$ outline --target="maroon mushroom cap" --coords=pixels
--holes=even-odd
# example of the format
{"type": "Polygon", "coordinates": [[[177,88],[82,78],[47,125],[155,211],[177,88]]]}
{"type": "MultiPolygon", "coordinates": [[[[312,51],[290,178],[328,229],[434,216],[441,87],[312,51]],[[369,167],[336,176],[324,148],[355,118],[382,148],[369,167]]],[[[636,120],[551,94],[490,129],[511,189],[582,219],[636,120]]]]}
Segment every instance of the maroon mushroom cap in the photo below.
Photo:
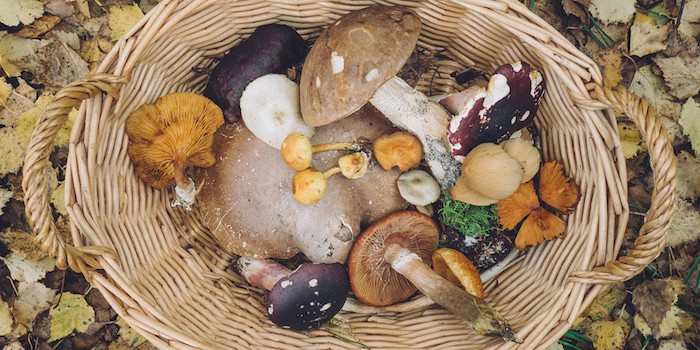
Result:
{"type": "Polygon", "coordinates": [[[269,293],[265,304],[270,320],[280,327],[298,330],[307,330],[318,326],[328,321],[340,311],[346,300],[350,289],[350,285],[347,272],[344,265],[338,263],[328,264],[320,264],[304,263],[288,276],[279,280],[269,293]]]}
{"type": "Polygon", "coordinates": [[[489,82],[488,89],[479,91],[467,104],[465,108],[450,121],[448,129],[448,139],[451,145],[453,155],[460,162],[470,150],[479,144],[486,142],[498,143],[510,137],[514,132],[530,125],[533,121],[539,105],[540,100],[544,92],[544,81],[541,74],[526,63],[518,62],[500,66],[494,73],[489,82]]]}

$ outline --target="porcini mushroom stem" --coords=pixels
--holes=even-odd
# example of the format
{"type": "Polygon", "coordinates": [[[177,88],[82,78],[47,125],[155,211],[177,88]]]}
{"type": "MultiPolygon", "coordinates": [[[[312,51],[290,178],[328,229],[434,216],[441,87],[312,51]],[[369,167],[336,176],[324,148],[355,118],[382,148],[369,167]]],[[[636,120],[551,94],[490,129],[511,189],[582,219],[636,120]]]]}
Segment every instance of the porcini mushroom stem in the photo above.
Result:
{"type": "Polygon", "coordinates": [[[484,335],[496,335],[517,343],[521,342],[505,318],[499,314],[496,310],[483,300],[468,293],[440,276],[424,263],[419,255],[395,243],[385,246],[384,257],[391,265],[393,269],[405,277],[414,284],[416,288],[429,298],[464,320],[478,333],[484,335]]]}
{"type": "Polygon", "coordinates": [[[424,151],[424,157],[432,173],[443,189],[448,189],[454,186],[460,173],[460,167],[452,155],[447,140],[447,126],[451,117],[449,113],[441,106],[410,86],[404,81],[396,76],[386,82],[378,89],[370,100],[371,104],[383,114],[396,126],[413,134],[420,140],[424,151]]]}
{"type": "Polygon", "coordinates": [[[270,291],[279,280],[291,274],[292,271],[283,265],[272,260],[268,259],[253,259],[244,257],[240,257],[237,264],[238,269],[242,276],[253,286],[270,291]]]}

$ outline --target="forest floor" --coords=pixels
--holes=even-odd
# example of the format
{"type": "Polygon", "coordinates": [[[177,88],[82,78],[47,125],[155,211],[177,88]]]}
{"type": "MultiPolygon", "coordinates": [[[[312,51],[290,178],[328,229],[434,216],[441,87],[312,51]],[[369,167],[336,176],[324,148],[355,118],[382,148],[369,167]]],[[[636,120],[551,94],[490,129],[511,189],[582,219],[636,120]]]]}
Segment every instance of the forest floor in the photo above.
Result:
{"type": "MultiPolygon", "coordinates": [[[[658,258],[636,277],[614,286],[600,297],[584,312],[570,331],[549,349],[622,349],[639,350],[700,348],[700,120],[700,49],[700,0],[525,0],[526,4],[601,66],[606,86],[622,85],[651,101],[668,132],[678,160],[678,198],[666,246],[658,258]]],[[[124,33],[158,3],[154,0],[0,0],[0,184],[0,346],[4,349],[149,349],[153,347],[122,320],[99,293],[80,274],[56,269],[52,260],[36,247],[24,213],[21,167],[26,146],[39,116],[53,96],[64,86],[94,69],[124,33]]],[[[620,136],[627,159],[630,219],[621,254],[632,246],[650,206],[653,183],[646,146],[629,118],[620,114],[618,121],[620,136]]],[[[50,173],[52,201],[59,226],[66,229],[68,220],[63,197],[63,176],[71,119],[59,134],[51,160],[55,167],[50,173]]]]}

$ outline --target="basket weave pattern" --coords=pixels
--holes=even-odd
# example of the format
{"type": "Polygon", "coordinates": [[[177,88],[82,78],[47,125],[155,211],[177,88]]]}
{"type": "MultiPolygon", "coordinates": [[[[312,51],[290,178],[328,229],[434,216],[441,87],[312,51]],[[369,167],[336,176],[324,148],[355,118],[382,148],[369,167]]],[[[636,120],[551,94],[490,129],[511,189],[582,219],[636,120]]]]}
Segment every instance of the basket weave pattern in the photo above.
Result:
{"type": "MultiPolygon", "coordinates": [[[[128,156],[124,120],[138,107],[172,91],[202,91],[208,77],[200,72],[214,66],[216,59],[260,25],[278,22],[295,27],[305,38],[314,39],[324,27],[343,14],[375,3],[371,1],[275,1],[167,0],[161,3],[119,41],[95,72],[65,87],[45,111],[31,140],[25,163],[23,184],[28,218],[40,245],[56,259],[57,266],[81,271],[99,289],[119,315],[160,349],[337,349],[370,348],[466,349],[513,348],[517,345],[474,334],[464,323],[437,306],[399,313],[342,312],[330,325],[304,333],[283,330],[270,323],[260,303],[262,292],[250,287],[229,268],[234,257],[221,252],[207,228],[200,223],[198,213],[170,207],[173,192],[153,190],[137,178],[128,156]],[[66,199],[71,221],[71,237],[60,234],[52,218],[45,174],[56,133],[62,127],[71,108],[80,106],[71,137],[66,179],[66,199]]],[[[632,278],[660,253],[674,204],[675,157],[660,123],[647,103],[623,89],[604,88],[598,67],[548,24],[514,0],[432,1],[375,1],[384,4],[400,4],[414,8],[424,23],[419,45],[427,50],[442,50],[449,59],[437,62],[435,70],[425,75],[416,88],[430,95],[461,89],[449,75],[472,66],[490,73],[498,65],[522,59],[540,70],[546,78],[547,90],[535,122],[541,133],[544,160],[560,159],[582,190],[581,202],[567,221],[567,237],[542,244],[511,264],[506,271],[485,285],[487,300],[506,316],[525,342],[521,349],[543,348],[559,338],[606,284],[632,278]],[[626,114],[636,122],[649,150],[655,185],[650,211],[634,247],[616,261],[628,217],[625,159],[622,154],[612,107],[626,114]]]]}

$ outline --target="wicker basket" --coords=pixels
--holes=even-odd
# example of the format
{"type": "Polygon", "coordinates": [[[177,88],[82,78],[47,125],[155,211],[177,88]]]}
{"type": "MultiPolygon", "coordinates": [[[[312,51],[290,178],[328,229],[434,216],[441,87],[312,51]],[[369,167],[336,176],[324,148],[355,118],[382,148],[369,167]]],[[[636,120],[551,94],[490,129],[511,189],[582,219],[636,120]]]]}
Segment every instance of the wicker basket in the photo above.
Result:
{"type": "MultiPolygon", "coordinates": [[[[164,0],[118,42],[95,72],[65,87],[47,109],[36,127],[25,159],[24,180],[26,211],[39,243],[56,261],[58,266],[82,272],[95,287],[99,289],[119,315],[157,347],[165,349],[409,349],[511,349],[518,345],[474,334],[467,325],[440,307],[432,306],[399,313],[343,312],[323,328],[302,333],[280,329],[268,321],[260,302],[263,293],[250,287],[229,268],[233,257],[221,252],[197,213],[171,207],[172,191],[154,191],[136,177],[126,151],[128,142],[124,132],[124,119],[137,107],[171,91],[202,91],[208,78],[198,69],[212,67],[216,59],[260,25],[276,22],[294,26],[303,36],[314,39],[326,25],[349,11],[371,5],[372,1],[247,0],[164,0]],[[66,177],[66,200],[71,222],[71,238],[59,232],[53,219],[45,173],[55,137],[72,107],[80,107],[72,132],[66,177]]],[[[426,49],[443,50],[448,58],[420,82],[417,89],[434,94],[462,89],[448,74],[474,66],[489,72],[500,64],[522,59],[543,71],[548,87],[535,123],[541,132],[544,159],[561,159],[582,190],[581,202],[568,220],[566,237],[542,244],[511,264],[507,270],[486,285],[487,300],[508,318],[524,342],[519,349],[543,348],[555,341],[570,327],[574,319],[607,284],[632,278],[657,256],[663,246],[674,203],[675,157],[663,129],[647,103],[621,88],[613,90],[602,86],[602,75],[593,61],[578,51],[562,35],[515,0],[409,1],[376,1],[383,4],[398,3],[414,8],[424,23],[419,45],[426,49]],[[624,113],[636,122],[648,147],[655,188],[645,223],[634,246],[622,257],[617,258],[628,217],[626,169],[612,108],[624,113]]]]}

